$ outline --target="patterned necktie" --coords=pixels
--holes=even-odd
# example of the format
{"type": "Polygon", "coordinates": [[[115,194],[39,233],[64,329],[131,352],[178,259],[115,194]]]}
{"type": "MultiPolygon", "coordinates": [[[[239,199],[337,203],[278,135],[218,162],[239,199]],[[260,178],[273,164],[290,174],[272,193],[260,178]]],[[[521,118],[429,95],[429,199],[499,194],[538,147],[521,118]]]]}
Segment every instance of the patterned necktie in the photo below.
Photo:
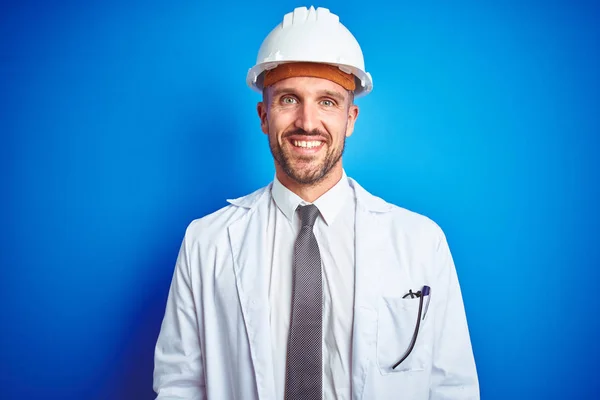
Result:
{"type": "Polygon", "coordinates": [[[292,312],[287,354],[285,400],[317,400],[322,398],[322,282],[321,261],[318,244],[313,231],[313,226],[318,215],[319,211],[315,205],[299,206],[298,211],[302,224],[301,229],[296,240],[294,249],[293,276],[292,312]]]}

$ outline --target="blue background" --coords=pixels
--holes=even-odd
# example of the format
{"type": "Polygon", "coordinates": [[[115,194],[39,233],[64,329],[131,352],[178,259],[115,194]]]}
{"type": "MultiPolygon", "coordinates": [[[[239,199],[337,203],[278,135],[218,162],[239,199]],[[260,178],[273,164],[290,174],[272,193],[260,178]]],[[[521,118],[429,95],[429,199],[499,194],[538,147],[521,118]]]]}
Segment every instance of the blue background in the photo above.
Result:
{"type": "MultiPolygon", "coordinates": [[[[240,196],[268,183],[274,173],[265,135],[261,133],[254,107],[260,96],[246,88],[245,76],[265,35],[294,7],[308,4],[286,1],[264,3],[113,1],[3,2],[0,11],[0,158],[1,172],[0,393],[6,399],[152,399],[153,352],[177,252],[187,223],[225,205],[225,199],[240,196]]],[[[600,7],[593,3],[561,1],[446,1],[400,2],[323,0],[360,41],[375,85],[372,94],[357,101],[361,110],[355,133],[347,142],[345,170],[374,194],[435,219],[447,234],[460,277],[484,399],[600,399],[598,296],[600,258],[598,247],[600,161],[598,156],[600,125],[600,7]]]]}

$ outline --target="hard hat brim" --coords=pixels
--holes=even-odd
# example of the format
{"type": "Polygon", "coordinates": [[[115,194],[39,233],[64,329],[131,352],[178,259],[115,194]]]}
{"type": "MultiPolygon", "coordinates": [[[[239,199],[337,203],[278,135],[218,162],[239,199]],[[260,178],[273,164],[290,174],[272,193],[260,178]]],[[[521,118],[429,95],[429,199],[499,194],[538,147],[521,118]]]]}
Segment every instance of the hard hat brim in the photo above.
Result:
{"type": "MultiPolygon", "coordinates": [[[[272,69],[281,64],[297,62],[307,62],[307,60],[287,60],[285,61],[276,63],[272,62],[260,63],[249,69],[246,80],[249,87],[258,93],[262,93],[263,87],[264,72],[269,69],[272,69]]],[[[372,91],[373,85],[372,79],[370,74],[350,65],[334,63],[325,63],[331,65],[336,66],[346,73],[350,73],[354,75],[356,82],[356,88],[354,92],[355,97],[361,97],[366,95],[372,91]]]]}

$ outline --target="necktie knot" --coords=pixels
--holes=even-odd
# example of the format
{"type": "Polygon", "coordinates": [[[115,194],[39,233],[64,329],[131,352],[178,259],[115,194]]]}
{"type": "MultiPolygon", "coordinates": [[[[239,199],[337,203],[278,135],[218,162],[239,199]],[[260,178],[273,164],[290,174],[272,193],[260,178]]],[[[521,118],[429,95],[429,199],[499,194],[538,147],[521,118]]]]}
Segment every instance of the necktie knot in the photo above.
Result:
{"type": "Polygon", "coordinates": [[[319,214],[319,209],[313,204],[303,206],[299,206],[297,210],[299,214],[302,226],[306,226],[313,227],[316,220],[319,214]]]}

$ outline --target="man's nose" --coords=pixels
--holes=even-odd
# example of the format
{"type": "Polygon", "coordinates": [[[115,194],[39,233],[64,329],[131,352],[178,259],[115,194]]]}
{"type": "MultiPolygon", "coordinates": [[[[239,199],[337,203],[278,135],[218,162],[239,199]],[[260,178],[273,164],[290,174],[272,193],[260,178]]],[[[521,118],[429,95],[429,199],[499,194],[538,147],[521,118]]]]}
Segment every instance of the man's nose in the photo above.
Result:
{"type": "Polygon", "coordinates": [[[318,116],[318,111],[315,105],[308,103],[303,103],[301,107],[298,108],[298,110],[295,123],[295,127],[303,130],[306,132],[310,132],[317,128],[319,123],[318,116]]]}

